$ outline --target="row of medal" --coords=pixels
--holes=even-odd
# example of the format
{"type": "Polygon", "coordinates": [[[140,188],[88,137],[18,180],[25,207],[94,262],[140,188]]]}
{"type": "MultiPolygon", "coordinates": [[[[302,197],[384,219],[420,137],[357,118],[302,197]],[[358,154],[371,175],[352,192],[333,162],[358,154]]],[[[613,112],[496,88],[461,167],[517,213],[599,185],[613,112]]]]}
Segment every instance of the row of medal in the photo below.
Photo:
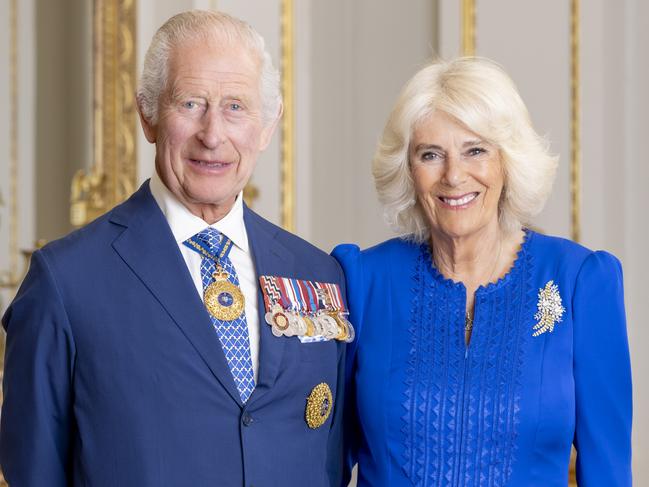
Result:
{"type": "Polygon", "coordinates": [[[353,341],[355,336],[354,328],[347,318],[348,314],[343,301],[340,288],[337,284],[302,280],[276,276],[261,276],[260,281],[266,310],[265,321],[270,325],[275,336],[298,336],[302,342],[321,341],[334,339],[347,342],[353,341]]]}

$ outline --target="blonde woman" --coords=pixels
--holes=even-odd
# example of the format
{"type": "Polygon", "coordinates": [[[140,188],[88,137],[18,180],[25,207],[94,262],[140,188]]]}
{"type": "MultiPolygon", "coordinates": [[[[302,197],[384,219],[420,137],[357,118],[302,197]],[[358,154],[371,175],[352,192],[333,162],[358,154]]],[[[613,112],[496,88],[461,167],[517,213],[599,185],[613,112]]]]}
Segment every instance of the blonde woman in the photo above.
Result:
{"type": "Polygon", "coordinates": [[[567,240],[535,233],[527,225],[543,207],[551,188],[558,162],[532,127],[527,110],[511,80],[496,63],[483,59],[462,58],[449,62],[436,62],[422,69],[406,85],[389,118],[373,163],[374,180],[388,221],[404,235],[363,251],[352,245],[341,245],[333,252],[345,269],[352,322],[357,330],[357,341],[348,351],[348,467],[359,464],[359,486],[566,486],[571,445],[578,449],[577,472],[579,486],[630,486],[631,379],[623,300],[622,273],[619,261],[609,253],[591,250],[567,240]]]}

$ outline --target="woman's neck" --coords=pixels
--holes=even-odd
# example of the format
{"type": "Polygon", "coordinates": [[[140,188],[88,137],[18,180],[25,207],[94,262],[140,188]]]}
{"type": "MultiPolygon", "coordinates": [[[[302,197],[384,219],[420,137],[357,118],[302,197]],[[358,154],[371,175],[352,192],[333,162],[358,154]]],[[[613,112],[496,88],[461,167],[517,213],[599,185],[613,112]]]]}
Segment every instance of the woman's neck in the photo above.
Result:
{"type": "Polygon", "coordinates": [[[439,233],[433,233],[431,237],[431,247],[434,263],[439,272],[447,278],[457,282],[463,282],[468,290],[474,290],[478,287],[495,281],[507,272],[515,260],[518,249],[523,236],[521,231],[505,234],[497,224],[467,236],[459,237],[446,236],[439,233]]]}

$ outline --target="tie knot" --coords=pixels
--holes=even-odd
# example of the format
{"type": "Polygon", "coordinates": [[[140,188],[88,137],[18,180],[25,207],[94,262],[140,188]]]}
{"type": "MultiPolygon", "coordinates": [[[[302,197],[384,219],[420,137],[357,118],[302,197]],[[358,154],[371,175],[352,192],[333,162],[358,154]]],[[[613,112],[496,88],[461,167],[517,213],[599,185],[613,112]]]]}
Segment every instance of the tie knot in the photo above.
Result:
{"type": "Polygon", "coordinates": [[[195,235],[196,239],[200,240],[206,247],[210,253],[214,254],[218,253],[221,243],[222,238],[222,234],[217,230],[211,227],[207,227],[207,228],[203,230],[195,235]]]}

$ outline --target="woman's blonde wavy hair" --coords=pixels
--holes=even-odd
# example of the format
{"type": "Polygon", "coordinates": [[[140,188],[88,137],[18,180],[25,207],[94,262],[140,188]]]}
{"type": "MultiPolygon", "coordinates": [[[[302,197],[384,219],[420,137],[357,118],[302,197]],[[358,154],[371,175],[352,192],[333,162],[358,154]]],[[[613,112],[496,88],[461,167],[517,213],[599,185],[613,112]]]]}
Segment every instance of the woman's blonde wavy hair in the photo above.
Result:
{"type": "Polygon", "coordinates": [[[502,161],[505,181],[499,204],[499,223],[506,233],[530,224],[532,218],[541,211],[551,190],[558,163],[558,157],[549,154],[547,141],[534,130],[527,110],[513,82],[499,65],[485,58],[461,57],[449,62],[435,61],[418,71],[404,87],[389,117],[373,160],[372,171],[379,199],[383,207],[386,220],[394,230],[417,242],[424,242],[431,236],[428,223],[416,199],[409,159],[409,147],[414,127],[417,123],[437,110],[447,113],[483,139],[497,147],[502,161]]]}

